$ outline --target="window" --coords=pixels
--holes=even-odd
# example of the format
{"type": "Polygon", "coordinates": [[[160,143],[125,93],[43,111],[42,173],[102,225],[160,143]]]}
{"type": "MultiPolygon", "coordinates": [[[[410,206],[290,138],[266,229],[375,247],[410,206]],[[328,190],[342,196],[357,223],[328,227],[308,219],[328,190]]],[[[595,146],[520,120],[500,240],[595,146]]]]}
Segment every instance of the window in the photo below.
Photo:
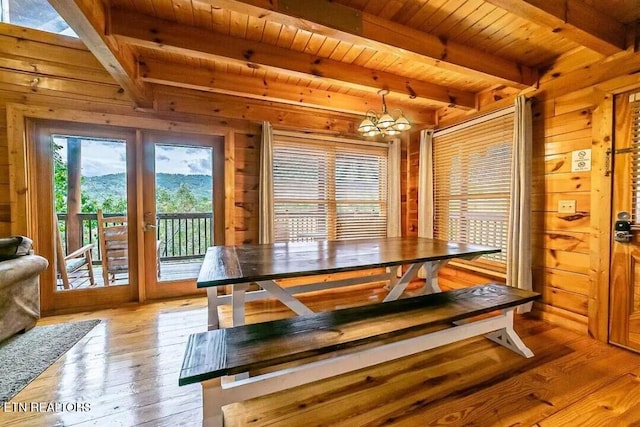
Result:
{"type": "Polygon", "coordinates": [[[506,262],[506,250],[510,195],[510,174],[514,116],[513,109],[507,109],[477,120],[435,132],[433,142],[434,168],[434,199],[435,203],[434,238],[502,248],[502,253],[483,256],[483,259],[502,263],[506,262]]]}
{"type": "Polygon", "coordinates": [[[388,150],[386,146],[372,146],[309,140],[279,136],[274,131],[273,154],[273,171],[275,234],[275,242],[350,239],[386,236],[387,212],[387,160],[388,150]]]}
{"type": "Polygon", "coordinates": [[[49,3],[47,0],[1,0],[2,22],[23,26],[53,33],[77,37],[76,34],[49,3]]]}

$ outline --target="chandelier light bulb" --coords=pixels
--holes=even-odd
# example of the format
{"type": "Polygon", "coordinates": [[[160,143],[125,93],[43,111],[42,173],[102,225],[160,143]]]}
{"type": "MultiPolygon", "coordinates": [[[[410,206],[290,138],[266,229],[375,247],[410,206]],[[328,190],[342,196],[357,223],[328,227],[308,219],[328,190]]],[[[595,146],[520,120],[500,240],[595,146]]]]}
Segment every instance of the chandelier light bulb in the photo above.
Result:
{"type": "Polygon", "coordinates": [[[366,136],[372,137],[381,134],[384,136],[393,136],[398,134],[411,128],[411,125],[400,109],[393,109],[399,112],[397,120],[387,111],[387,107],[385,97],[390,91],[382,89],[378,93],[382,98],[382,111],[379,115],[375,110],[368,110],[365,114],[365,116],[356,130],[366,136]]]}

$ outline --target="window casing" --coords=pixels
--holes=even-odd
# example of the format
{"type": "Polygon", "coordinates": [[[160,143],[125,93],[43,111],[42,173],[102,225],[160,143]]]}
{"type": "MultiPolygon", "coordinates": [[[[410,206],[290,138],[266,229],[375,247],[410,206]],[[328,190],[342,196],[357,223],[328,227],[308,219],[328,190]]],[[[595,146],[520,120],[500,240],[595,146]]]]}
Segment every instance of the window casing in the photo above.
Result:
{"type": "Polygon", "coordinates": [[[488,117],[443,130],[434,134],[433,143],[434,173],[434,238],[502,248],[501,253],[482,256],[482,260],[504,264],[506,260],[506,251],[510,196],[510,179],[514,116],[513,109],[507,111],[499,112],[488,117]]]}
{"type": "Polygon", "coordinates": [[[273,181],[275,242],[326,240],[340,240],[386,236],[387,218],[387,163],[388,149],[384,147],[290,138],[275,135],[273,143],[273,181]]]}

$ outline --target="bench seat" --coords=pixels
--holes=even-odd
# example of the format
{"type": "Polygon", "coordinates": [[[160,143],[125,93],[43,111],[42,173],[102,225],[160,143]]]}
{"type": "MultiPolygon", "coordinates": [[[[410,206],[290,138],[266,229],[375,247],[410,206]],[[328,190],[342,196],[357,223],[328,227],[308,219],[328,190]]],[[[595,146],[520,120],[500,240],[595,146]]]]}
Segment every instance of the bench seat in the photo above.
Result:
{"type": "Polygon", "coordinates": [[[189,338],[179,380],[180,385],[202,382],[203,388],[204,425],[223,426],[222,406],[370,366],[475,336],[486,334],[491,339],[527,357],[534,356],[513,330],[513,311],[515,307],[539,298],[539,294],[497,284],[488,284],[473,287],[403,299],[391,302],[317,313],[279,320],[193,334],[189,338]],[[276,367],[290,362],[302,362],[296,367],[285,366],[280,369],[253,377],[242,375],[243,379],[232,382],[220,382],[221,377],[276,367]],[[476,317],[499,310],[499,315],[476,317]],[[316,356],[328,354],[333,356],[319,360],[316,356]]]}

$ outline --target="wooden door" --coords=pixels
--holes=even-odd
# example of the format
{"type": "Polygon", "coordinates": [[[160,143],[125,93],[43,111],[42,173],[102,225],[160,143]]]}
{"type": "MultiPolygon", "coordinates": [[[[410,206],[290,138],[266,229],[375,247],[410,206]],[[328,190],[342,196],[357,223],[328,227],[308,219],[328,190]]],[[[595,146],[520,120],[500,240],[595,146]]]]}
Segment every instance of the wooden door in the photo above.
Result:
{"type": "Polygon", "coordinates": [[[640,352],[640,196],[640,93],[627,93],[616,97],[615,106],[615,146],[614,169],[613,210],[613,221],[625,218],[628,214],[631,231],[627,242],[614,240],[612,244],[610,316],[610,342],[614,344],[640,352]]]}
{"type": "Polygon", "coordinates": [[[55,121],[40,121],[35,124],[32,172],[36,190],[33,204],[35,211],[33,227],[36,231],[37,253],[50,260],[50,267],[41,276],[41,308],[44,314],[110,306],[138,300],[138,274],[136,250],[137,238],[134,232],[127,232],[123,257],[127,266],[119,274],[106,276],[102,274],[105,269],[97,221],[97,209],[104,210],[107,215],[121,215],[131,223],[136,223],[135,170],[135,133],[124,129],[55,121]]]}
{"type": "Polygon", "coordinates": [[[141,212],[144,248],[145,284],[145,298],[153,299],[205,293],[196,287],[196,281],[204,255],[208,247],[214,244],[224,244],[224,138],[220,136],[170,133],[166,132],[143,132],[143,208],[141,212]]]}

